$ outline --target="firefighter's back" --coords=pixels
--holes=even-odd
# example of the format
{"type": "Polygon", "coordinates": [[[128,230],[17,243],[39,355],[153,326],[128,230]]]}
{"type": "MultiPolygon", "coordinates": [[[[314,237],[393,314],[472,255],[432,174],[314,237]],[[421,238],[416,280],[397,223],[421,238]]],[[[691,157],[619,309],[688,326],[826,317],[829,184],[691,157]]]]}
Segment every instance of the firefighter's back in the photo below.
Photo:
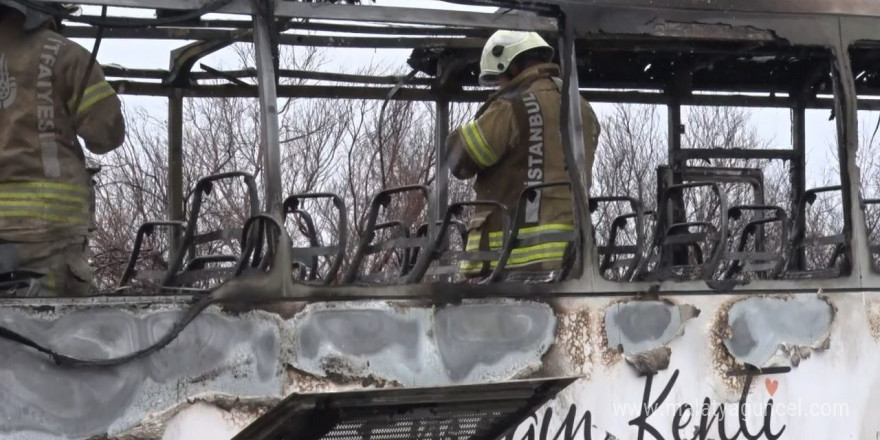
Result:
{"type": "Polygon", "coordinates": [[[72,95],[72,86],[65,78],[66,71],[80,60],[79,46],[50,30],[41,29],[26,33],[14,26],[2,26],[0,42],[0,69],[6,84],[0,112],[0,212],[0,238],[12,241],[41,241],[59,237],[83,236],[87,233],[88,219],[88,175],[85,170],[82,150],[75,143],[73,121],[63,97],[72,95]]]}
{"type": "MultiPolygon", "coordinates": [[[[478,175],[474,186],[477,200],[498,200],[512,210],[516,209],[521,191],[527,186],[568,180],[561,137],[561,82],[558,77],[560,69],[554,64],[547,63],[532,67],[520,74],[499,98],[509,101],[517,130],[507,154],[496,166],[485,169],[478,175]]],[[[541,237],[574,230],[573,204],[570,191],[564,187],[552,187],[542,190],[526,204],[525,225],[518,233],[521,239],[539,244],[515,249],[507,266],[511,268],[538,269],[556,269],[568,243],[548,241],[541,237]]],[[[595,113],[585,99],[581,102],[586,162],[585,172],[590,174],[599,134],[599,127],[595,113]]],[[[498,218],[488,218],[487,225],[497,237],[502,224],[498,218]]],[[[482,226],[481,212],[477,214],[477,224],[472,224],[473,231],[482,226]]]]}
{"type": "Polygon", "coordinates": [[[91,56],[84,48],[51,30],[48,21],[29,29],[25,16],[6,8],[0,17],[0,241],[9,259],[16,261],[18,269],[45,273],[45,290],[52,294],[88,294],[91,275],[86,256],[90,211],[89,175],[85,167],[83,151],[76,137],[82,137],[91,151],[102,154],[120,145],[125,135],[119,99],[97,66],[90,66],[91,56]]]}

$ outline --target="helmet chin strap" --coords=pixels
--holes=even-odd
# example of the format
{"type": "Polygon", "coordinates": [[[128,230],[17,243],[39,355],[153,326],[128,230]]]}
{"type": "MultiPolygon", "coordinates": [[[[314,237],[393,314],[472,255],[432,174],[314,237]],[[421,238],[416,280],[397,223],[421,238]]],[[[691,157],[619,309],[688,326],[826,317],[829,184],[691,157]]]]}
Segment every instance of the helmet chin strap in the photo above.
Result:
{"type": "Polygon", "coordinates": [[[512,81],[526,69],[522,69],[518,63],[512,62],[506,71],[499,76],[499,88],[503,87],[503,86],[512,81]],[[501,81],[502,77],[505,80],[501,81]]]}

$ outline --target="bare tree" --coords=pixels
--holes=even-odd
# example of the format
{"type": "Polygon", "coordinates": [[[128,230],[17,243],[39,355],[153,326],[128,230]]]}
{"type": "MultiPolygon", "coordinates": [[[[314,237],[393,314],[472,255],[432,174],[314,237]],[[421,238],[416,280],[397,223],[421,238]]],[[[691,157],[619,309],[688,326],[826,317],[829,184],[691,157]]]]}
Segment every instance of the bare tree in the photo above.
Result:
{"type": "MultiPolygon", "coordinates": [[[[313,192],[333,192],[343,197],[348,208],[349,229],[341,232],[335,208],[328,203],[304,206],[313,218],[321,243],[336,242],[341,234],[349,236],[346,255],[351,256],[363,233],[371,198],[383,189],[412,184],[433,185],[436,159],[433,147],[433,108],[426,104],[398,101],[389,101],[379,130],[381,102],[365,100],[279,99],[279,120],[282,151],[282,179],[286,195],[313,192]]],[[[167,123],[137,109],[127,109],[129,131],[126,144],[114,153],[100,158],[102,169],[96,191],[98,209],[97,228],[91,239],[97,284],[102,289],[110,288],[117,282],[126,266],[135,232],[142,222],[167,219],[167,123]]],[[[184,99],[184,184],[186,205],[191,207],[195,183],[201,178],[216,173],[238,170],[254,174],[258,189],[262,188],[263,159],[260,155],[259,107],[256,100],[240,98],[214,98],[210,99],[184,99]]],[[[199,213],[198,229],[202,231],[240,228],[249,216],[246,187],[237,182],[222,182],[214,185],[199,213]]],[[[425,200],[410,193],[382,214],[382,219],[400,221],[413,229],[427,220],[425,200]]],[[[314,49],[282,51],[282,67],[317,71],[326,59],[321,51],[314,49]]],[[[144,245],[140,257],[156,270],[167,269],[169,254],[165,237],[159,236],[144,245]]],[[[239,250],[235,241],[211,242],[199,249],[201,254],[236,254],[239,250]]],[[[391,253],[383,253],[364,267],[365,274],[380,271],[392,261],[391,253]]],[[[305,225],[297,217],[287,227],[297,244],[306,244],[305,225]]],[[[253,65],[253,55],[246,46],[233,46],[239,68],[253,65]]],[[[468,190],[466,183],[453,182],[450,192],[456,196],[468,190]]],[[[468,115],[469,106],[456,113],[458,121],[468,115]]],[[[372,66],[358,73],[384,73],[372,66]]],[[[330,266],[328,259],[322,262],[322,270],[330,266]]]]}
{"type": "MultiPolygon", "coordinates": [[[[595,163],[592,196],[624,195],[640,200],[646,210],[657,209],[657,166],[667,164],[665,123],[657,106],[616,104],[602,120],[603,133],[595,163]]],[[[751,112],[743,108],[721,107],[693,107],[688,109],[682,149],[735,149],[750,150],[770,148],[770,140],[762,138],[758,133],[751,112]]],[[[756,199],[751,185],[736,183],[720,183],[719,186],[728,199],[729,206],[761,202],[781,207],[788,210],[791,205],[790,178],[787,165],[781,161],[746,159],[717,159],[709,161],[687,163],[691,167],[745,168],[759,170],[763,173],[763,200],[756,199]]],[[[720,212],[719,199],[708,190],[691,190],[684,194],[684,214],[688,221],[708,222],[719,226],[720,212]]],[[[599,242],[603,243],[609,236],[612,219],[631,210],[626,204],[617,204],[602,208],[594,214],[594,223],[599,242]]],[[[778,225],[771,225],[766,228],[765,249],[781,249],[778,225]]],[[[731,238],[737,237],[750,217],[731,223],[731,238]]],[[[635,244],[634,229],[626,230],[618,244],[635,244]]],[[[644,237],[651,238],[655,233],[647,221],[644,237]]]]}
{"type": "MultiPolygon", "coordinates": [[[[127,141],[120,149],[99,159],[89,158],[102,166],[96,190],[97,228],[91,239],[96,283],[101,290],[112,287],[120,277],[128,259],[135,231],[140,224],[147,221],[167,219],[167,123],[150,116],[146,111],[126,109],[128,125],[127,141]]],[[[185,203],[191,207],[195,183],[203,177],[217,173],[238,170],[253,174],[261,186],[262,158],[259,154],[259,108],[256,100],[239,98],[215,98],[211,99],[185,99],[183,144],[185,203]]],[[[280,105],[280,136],[283,149],[283,177],[286,189],[299,188],[306,191],[328,183],[333,178],[334,156],[347,122],[330,110],[332,103],[285,100],[280,105]]],[[[221,182],[214,185],[199,213],[199,230],[240,228],[249,216],[246,186],[236,182],[221,182]]],[[[292,68],[316,69],[323,61],[318,50],[282,51],[283,62],[292,68]]],[[[141,259],[155,264],[160,271],[168,265],[167,240],[159,239],[151,242],[142,249],[141,259]]],[[[208,254],[236,252],[234,241],[226,240],[212,243],[201,251],[208,254]]],[[[248,65],[249,53],[236,46],[241,65],[248,65]]]]}
{"type": "MultiPolygon", "coordinates": [[[[437,160],[434,144],[434,107],[428,104],[399,101],[384,102],[367,100],[288,99],[279,101],[280,138],[282,147],[282,178],[286,195],[311,192],[330,192],[341,195],[347,205],[348,229],[341,231],[334,206],[325,202],[302,207],[310,213],[322,244],[337,242],[342,235],[348,236],[347,256],[351,257],[364,232],[373,196],[382,190],[407,185],[434,186],[437,160]]],[[[96,278],[101,289],[113,286],[125,267],[135,230],[141,222],[166,218],[167,186],[166,123],[141,110],[127,109],[129,131],[127,144],[101,160],[103,167],[97,192],[98,228],[92,240],[96,278]]],[[[260,187],[264,161],[260,155],[259,108],[256,100],[239,98],[185,99],[184,172],[187,205],[192,205],[192,189],[199,178],[219,172],[241,170],[254,174],[260,187]]],[[[646,209],[656,209],[657,167],[667,162],[665,124],[658,106],[618,104],[601,121],[603,133],[594,165],[592,195],[625,195],[641,200],[646,209]]],[[[748,110],[722,107],[701,107],[689,109],[683,148],[768,149],[769,141],[760,137],[748,110]]],[[[239,228],[249,217],[246,188],[238,183],[217,184],[199,214],[199,229],[239,228]]],[[[787,208],[791,205],[787,165],[767,160],[713,160],[698,166],[753,168],[763,170],[765,202],[787,208]]],[[[398,221],[412,231],[427,220],[427,203],[418,193],[409,193],[397,198],[380,213],[379,222],[398,221]]],[[[707,193],[697,193],[686,196],[685,207],[693,221],[710,221],[718,215],[717,201],[707,193]]],[[[315,71],[326,61],[321,50],[282,51],[282,66],[315,71]]],[[[363,275],[396,270],[399,255],[392,251],[375,254],[360,267],[363,275]]],[[[620,203],[594,213],[596,235],[607,238],[610,221],[631,208],[620,203]]],[[[167,240],[156,239],[146,245],[141,256],[160,270],[168,264],[167,240]]],[[[732,204],[753,202],[750,187],[724,183],[723,187],[732,204]]],[[[471,181],[450,180],[450,201],[472,199],[471,181]]],[[[827,231],[841,224],[833,205],[811,223],[827,231]]],[[[475,105],[459,105],[452,106],[452,128],[472,117],[475,105]]],[[[305,226],[299,218],[287,226],[297,244],[306,244],[305,226]]],[[[236,253],[235,243],[225,241],[204,248],[203,253],[236,253]]],[[[244,46],[235,46],[238,67],[253,65],[253,54],[244,46]]],[[[390,74],[372,66],[357,73],[390,74]]],[[[325,271],[331,260],[325,259],[320,268],[325,271]]],[[[862,167],[867,170],[876,163],[868,161],[862,167]]],[[[633,239],[632,230],[624,238],[633,239]]]]}

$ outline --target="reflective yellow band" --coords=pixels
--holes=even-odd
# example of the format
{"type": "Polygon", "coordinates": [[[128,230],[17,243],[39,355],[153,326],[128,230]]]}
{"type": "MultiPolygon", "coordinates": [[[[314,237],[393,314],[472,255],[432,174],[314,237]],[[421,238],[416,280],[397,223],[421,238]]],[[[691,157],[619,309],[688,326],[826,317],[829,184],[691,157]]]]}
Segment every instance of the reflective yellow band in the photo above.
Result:
{"type": "MultiPolygon", "coordinates": [[[[570,232],[574,230],[574,226],[570,224],[548,224],[529,227],[519,229],[518,236],[520,240],[535,238],[539,239],[541,234],[546,234],[562,232],[570,232]]],[[[489,233],[489,249],[499,249],[503,244],[503,231],[495,231],[489,233]]],[[[478,250],[480,245],[480,237],[478,233],[472,236],[469,236],[466,248],[467,251],[471,251],[478,250]]]]}
{"type": "Polygon", "coordinates": [[[56,279],[55,270],[50,270],[47,275],[45,281],[45,287],[50,291],[55,292],[56,288],[56,279]]]}
{"type": "MultiPolygon", "coordinates": [[[[547,224],[545,225],[541,225],[530,227],[526,227],[519,229],[518,237],[523,237],[527,235],[544,232],[557,232],[574,231],[574,225],[570,224],[547,224]]],[[[488,233],[490,238],[503,237],[503,231],[496,231],[488,233]]]]}
{"type": "Polygon", "coordinates": [[[32,218],[52,222],[73,225],[87,224],[90,220],[89,205],[89,193],[88,188],[72,184],[43,181],[15,182],[0,183],[0,218],[32,218]]]}
{"type": "Polygon", "coordinates": [[[50,213],[37,211],[33,211],[21,209],[17,210],[10,210],[0,206],[0,218],[32,218],[71,225],[84,225],[89,223],[88,217],[70,216],[57,215],[50,213]]]}
{"type": "Polygon", "coordinates": [[[104,99],[115,95],[115,90],[105,80],[88,87],[84,92],[79,107],[75,110],[72,108],[75,104],[76,96],[68,103],[68,107],[75,116],[88,110],[97,103],[104,99]]]}
{"type": "Polygon", "coordinates": [[[472,121],[469,125],[474,136],[481,148],[485,153],[492,166],[499,161],[493,149],[489,145],[484,136],[479,126],[476,121],[472,121]]]}
{"type": "Polygon", "coordinates": [[[493,150],[488,145],[476,121],[471,121],[462,126],[461,132],[467,148],[475,162],[482,167],[488,167],[493,165],[499,161],[493,150]]]}
{"type": "MultiPolygon", "coordinates": [[[[567,242],[549,242],[532,246],[517,248],[512,251],[505,268],[515,268],[543,262],[556,261],[562,260],[569,243],[567,242]]],[[[464,261],[460,263],[460,269],[465,272],[471,272],[480,271],[485,263],[481,261],[464,261]]],[[[497,260],[489,262],[490,269],[496,267],[498,263],[497,260]]]]}
{"type": "Polygon", "coordinates": [[[65,195],[36,193],[31,197],[27,197],[27,193],[5,193],[0,193],[0,218],[33,218],[53,222],[75,225],[88,224],[90,217],[88,200],[74,200],[72,205],[68,200],[60,201],[51,199],[55,197],[69,197],[65,195]]]}
{"type": "Polygon", "coordinates": [[[60,204],[56,202],[39,199],[33,200],[8,200],[0,199],[0,208],[4,208],[8,210],[11,208],[42,211],[55,214],[72,215],[87,213],[87,205],[80,204],[74,205],[60,204]]]}
{"type": "Polygon", "coordinates": [[[37,192],[19,191],[10,192],[0,190],[0,200],[29,200],[39,199],[52,200],[62,202],[67,202],[79,205],[84,205],[89,203],[88,199],[82,196],[65,194],[63,193],[49,193],[37,192]]]}
{"type": "Polygon", "coordinates": [[[56,192],[60,191],[71,192],[88,196],[89,192],[88,188],[80,185],[43,181],[33,181],[29,182],[18,182],[0,183],[0,191],[27,190],[35,190],[56,192]]]}

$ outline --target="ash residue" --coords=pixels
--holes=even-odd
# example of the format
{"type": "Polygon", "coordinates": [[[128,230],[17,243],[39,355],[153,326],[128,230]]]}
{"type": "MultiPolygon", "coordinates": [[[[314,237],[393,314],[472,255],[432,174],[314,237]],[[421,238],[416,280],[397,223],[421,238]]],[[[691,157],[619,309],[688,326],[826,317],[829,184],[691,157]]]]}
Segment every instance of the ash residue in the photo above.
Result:
{"type": "Polygon", "coordinates": [[[590,339],[592,331],[591,327],[590,312],[589,308],[584,308],[558,314],[557,339],[556,346],[564,352],[568,362],[575,372],[589,377],[592,364],[591,358],[592,348],[590,339]]]}
{"type": "Polygon", "coordinates": [[[741,299],[735,298],[724,303],[720,306],[713,319],[710,325],[709,336],[709,341],[712,358],[712,369],[715,373],[723,385],[728,396],[739,396],[745,383],[745,376],[733,376],[726,374],[730,371],[742,369],[735,359],[727,350],[724,341],[732,336],[732,330],[728,322],[730,308],[741,299]]]}
{"type": "Polygon", "coordinates": [[[880,301],[876,300],[871,300],[867,305],[867,315],[868,323],[871,335],[876,341],[880,342],[880,301]]]}
{"type": "Polygon", "coordinates": [[[299,369],[291,365],[287,365],[287,371],[290,382],[289,387],[285,390],[286,394],[297,393],[313,393],[337,391],[347,389],[370,388],[400,388],[404,385],[394,380],[387,380],[382,378],[378,378],[371,374],[361,377],[356,377],[335,373],[328,372],[326,377],[320,377],[305,371],[299,369]]]}
{"type": "Polygon", "coordinates": [[[592,337],[598,341],[594,345],[597,349],[598,360],[606,369],[610,369],[623,360],[623,352],[622,347],[610,347],[605,325],[606,315],[606,310],[612,307],[615,307],[617,303],[622,301],[616,301],[611,303],[603,309],[599,311],[597,318],[594,322],[592,327],[592,337]]]}

